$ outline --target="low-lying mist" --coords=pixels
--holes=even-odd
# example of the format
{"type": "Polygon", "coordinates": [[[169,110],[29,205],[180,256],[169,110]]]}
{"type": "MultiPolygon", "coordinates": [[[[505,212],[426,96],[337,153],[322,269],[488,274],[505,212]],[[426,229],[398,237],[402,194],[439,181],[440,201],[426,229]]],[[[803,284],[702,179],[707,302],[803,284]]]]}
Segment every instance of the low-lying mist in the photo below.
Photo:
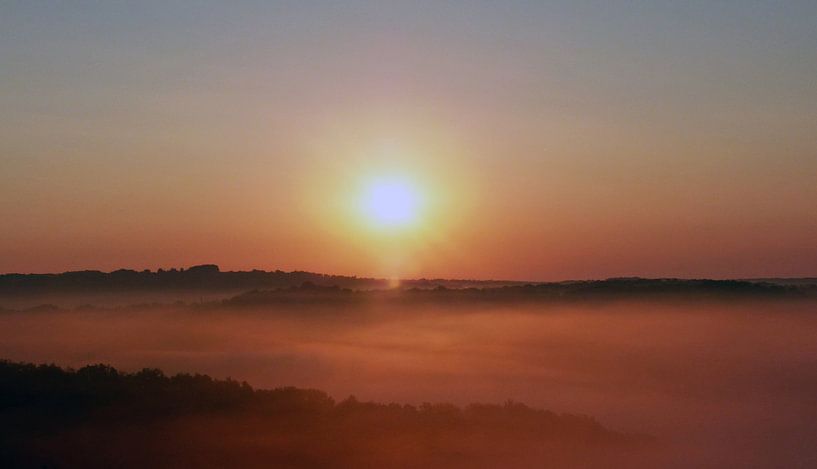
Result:
{"type": "Polygon", "coordinates": [[[357,399],[400,403],[447,402],[463,405],[473,402],[502,402],[511,399],[542,409],[590,415],[616,431],[652,434],[662,449],[652,464],[668,467],[812,467],[817,464],[817,302],[810,301],[722,301],[700,302],[666,300],[490,305],[349,304],[279,305],[249,308],[174,306],[15,312],[0,313],[0,358],[75,367],[102,362],[130,372],[152,366],[169,373],[194,372],[245,380],[257,388],[288,386],[320,389],[339,400],[353,394],[357,399]]]}

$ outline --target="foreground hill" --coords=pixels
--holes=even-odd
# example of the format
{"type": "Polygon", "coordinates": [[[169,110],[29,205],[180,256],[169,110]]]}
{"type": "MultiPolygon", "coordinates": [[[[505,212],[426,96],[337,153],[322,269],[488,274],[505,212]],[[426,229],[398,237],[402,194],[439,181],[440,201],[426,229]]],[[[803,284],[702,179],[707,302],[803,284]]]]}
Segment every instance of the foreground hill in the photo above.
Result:
{"type": "Polygon", "coordinates": [[[234,380],[217,380],[204,375],[181,374],[169,377],[154,368],[126,374],[104,365],[88,366],[75,371],[53,366],[0,362],[0,467],[501,467],[586,467],[622,459],[648,444],[650,439],[613,432],[586,416],[558,414],[511,402],[500,405],[474,404],[461,408],[448,404],[425,404],[417,406],[360,402],[351,397],[338,403],[321,391],[291,388],[259,390],[234,380]]]}

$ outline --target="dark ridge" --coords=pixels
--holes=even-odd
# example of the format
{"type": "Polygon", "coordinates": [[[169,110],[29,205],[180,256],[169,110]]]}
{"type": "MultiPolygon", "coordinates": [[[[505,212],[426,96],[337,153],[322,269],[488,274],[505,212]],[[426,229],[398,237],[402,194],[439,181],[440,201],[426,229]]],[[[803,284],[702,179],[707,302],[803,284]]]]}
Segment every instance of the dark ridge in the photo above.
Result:
{"type": "MultiPolygon", "coordinates": [[[[272,271],[255,270],[249,271],[221,271],[217,265],[207,264],[187,268],[152,271],[148,270],[139,271],[122,269],[107,273],[94,270],[47,274],[0,274],[0,295],[25,295],[49,293],[73,293],[110,291],[114,292],[135,291],[199,290],[210,291],[265,289],[298,286],[306,282],[322,286],[336,286],[355,289],[368,289],[387,288],[390,282],[386,279],[366,278],[351,276],[330,275],[300,271],[285,272],[280,270],[272,271]]],[[[454,288],[477,285],[492,286],[519,284],[524,282],[427,279],[405,280],[407,286],[419,288],[431,288],[442,285],[454,288]]]]}
{"type": "Polygon", "coordinates": [[[375,279],[327,275],[300,271],[286,272],[278,270],[269,272],[260,270],[227,272],[221,271],[217,265],[200,265],[187,268],[151,271],[147,270],[139,271],[122,269],[107,273],[99,271],[78,271],[53,274],[0,274],[0,293],[7,294],[53,293],[98,291],[102,290],[117,291],[127,291],[174,290],[181,289],[206,290],[267,288],[284,287],[310,282],[321,285],[340,285],[359,288],[370,287],[386,287],[386,281],[375,279]]]}
{"type": "Polygon", "coordinates": [[[753,282],[768,283],[782,285],[811,286],[817,286],[817,277],[805,277],[801,278],[758,278],[740,279],[746,281],[753,282]]]}
{"type": "Polygon", "coordinates": [[[277,303],[306,304],[322,303],[339,305],[347,303],[359,303],[376,300],[410,303],[420,302],[441,303],[496,303],[521,302],[578,301],[628,299],[681,299],[696,300],[725,299],[796,299],[817,298],[817,287],[788,285],[731,280],[701,280],[617,278],[597,281],[577,281],[482,288],[468,288],[452,289],[441,286],[431,289],[416,288],[366,291],[356,291],[335,286],[326,287],[308,283],[298,287],[270,290],[253,290],[222,301],[217,305],[226,306],[254,306],[277,303]]]}
{"type": "MultiPolygon", "coordinates": [[[[309,284],[317,286],[334,287],[356,290],[387,289],[391,285],[388,279],[323,274],[303,271],[221,271],[217,265],[205,264],[192,267],[140,271],[125,269],[107,272],[93,270],[38,274],[0,274],[0,295],[20,295],[61,293],[149,291],[196,290],[207,291],[241,291],[279,289],[309,284]]],[[[623,277],[603,280],[584,280],[553,282],[532,282],[493,280],[442,279],[417,279],[401,280],[400,284],[402,289],[434,289],[440,287],[451,289],[490,289],[504,287],[529,287],[533,285],[548,290],[563,290],[568,286],[578,286],[586,290],[639,288],[653,291],[682,286],[707,289],[753,290],[752,285],[792,287],[817,287],[817,278],[775,278],[728,280],[664,279],[645,279],[637,277],[623,277]]]]}
{"type": "Polygon", "coordinates": [[[322,391],[289,387],[266,390],[253,389],[248,383],[196,374],[167,376],[155,368],[127,374],[105,365],[93,365],[74,370],[48,365],[35,365],[0,361],[0,467],[231,467],[416,467],[429,464],[435,467],[463,467],[487,461],[511,463],[517,458],[537,458],[538,462],[581,459],[591,452],[630,450],[649,442],[650,438],[613,432],[589,417],[540,410],[510,401],[502,405],[474,404],[462,408],[449,404],[398,405],[359,401],[352,397],[338,403],[322,391]]]}
{"type": "Polygon", "coordinates": [[[474,287],[450,288],[440,285],[433,288],[401,288],[356,290],[335,285],[325,286],[308,281],[296,286],[268,289],[256,289],[230,296],[224,300],[186,302],[182,301],[133,303],[111,307],[83,304],[70,308],[46,303],[22,308],[0,308],[0,313],[24,312],[29,313],[46,313],[68,309],[85,310],[133,310],[187,307],[197,309],[257,307],[282,304],[295,306],[324,305],[334,308],[387,302],[395,304],[482,305],[529,303],[605,301],[625,300],[668,301],[702,301],[719,300],[730,301],[781,300],[817,300],[817,285],[799,285],[731,280],[704,280],[616,278],[606,280],[574,281],[479,288],[474,287]]]}

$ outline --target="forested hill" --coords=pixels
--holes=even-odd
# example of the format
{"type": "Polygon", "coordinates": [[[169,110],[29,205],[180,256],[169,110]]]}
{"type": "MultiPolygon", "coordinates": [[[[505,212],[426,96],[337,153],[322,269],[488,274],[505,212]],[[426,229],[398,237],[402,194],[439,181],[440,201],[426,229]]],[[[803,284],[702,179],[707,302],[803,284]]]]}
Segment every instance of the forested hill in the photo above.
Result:
{"type": "Polygon", "coordinates": [[[271,302],[351,302],[373,299],[440,302],[573,300],[635,298],[817,298],[817,285],[806,281],[742,280],[614,278],[609,279],[535,283],[499,281],[428,279],[401,280],[397,289],[386,279],[331,275],[298,271],[221,271],[217,265],[201,265],[188,268],[152,271],[119,270],[107,273],[98,271],[81,271],[56,274],[0,274],[0,300],[11,300],[0,306],[21,309],[49,303],[62,306],[60,296],[79,298],[88,304],[110,304],[110,298],[119,299],[114,304],[187,302],[214,301],[231,305],[260,304],[271,302]],[[15,306],[14,299],[26,299],[15,306]]]}
{"type": "Polygon", "coordinates": [[[147,270],[139,271],[124,269],[108,272],[91,270],[75,271],[53,274],[8,274],[0,275],[0,293],[74,292],[108,290],[112,291],[143,290],[207,289],[224,290],[285,287],[310,282],[320,285],[334,285],[351,288],[373,288],[386,286],[386,282],[377,279],[327,275],[300,271],[287,272],[254,270],[250,271],[221,271],[217,265],[200,265],[187,268],[151,271],[147,270]]]}
{"type": "Polygon", "coordinates": [[[168,376],[153,368],[127,374],[105,365],[88,366],[75,371],[48,365],[32,365],[0,361],[0,467],[289,467],[293,468],[350,467],[541,467],[544,463],[568,467],[587,467],[589,457],[600,464],[619,457],[626,457],[635,449],[650,443],[650,439],[611,431],[589,417],[554,413],[511,402],[499,405],[473,404],[463,408],[448,404],[403,405],[362,402],[350,397],[338,403],[322,391],[290,388],[257,391],[245,383],[187,374],[168,376]]]}
{"type": "Polygon", "coordinates": [[[266,290],[253,290],[209,305],[216,307],[264,306],[269,304],[284,303],[305,305],[319,303],[336,305],[362,303],[374,301],[410,304],[422,303],[437,304],[482,304],[572,301],[647,300],[772,300],[817,299],[817,287],[810,285],[801,286],[731,280],[640,279],[635,278],[588,281],[575,281],[489,287],[447,288],[441,285],[434,288],[412,288],[359,291],[337,287],[320,286],[309,283],[294,287],[266,290]]]}
{"type": "MultiPolygon", "coordinates": [[[[390,287],[390,280],[349,276],[331,275],[301,271],[221,271],[217,265],[208,264],[186,268],[153,271],[147,270],[139,271],[124,269],[108,272],[90,270],[48,274],[0,274],[0,294],[69,293],[112,291],[202,290],[215,291],[264,289],[299,286],[306,282],[320,286],[333,286],[352,289],[381,289],[390,287]]],[[[442,285],[451,288],[474,286],[495,286],[520,284],[524,282],[428,279],[416,279],[402,282],[408,287],[427,288],[442,285]]]]}

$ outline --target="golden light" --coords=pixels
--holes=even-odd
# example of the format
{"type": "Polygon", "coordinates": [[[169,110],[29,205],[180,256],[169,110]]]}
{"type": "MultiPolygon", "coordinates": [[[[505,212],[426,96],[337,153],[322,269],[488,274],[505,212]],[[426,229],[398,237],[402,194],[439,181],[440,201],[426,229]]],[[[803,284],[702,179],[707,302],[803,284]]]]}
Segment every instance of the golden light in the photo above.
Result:
{"type": "Polygon", "coordinates": [[[372,225],[383,228],[404,228],[417,223],[421,212],[422,200],[420,192],[415,185],[405,178],[399,177],[382,177],[370,181],[363,190],[360,202],[360,208],[362,213],[372,225]]]}
{"type": "Polygon", "coordinates": [[[461,146],[455,132],[450,131],[443,125],[436,127],[424,120],[422,125],[405,122],[390,122],[388,128],[370,124],[387,122],[386,116],[351,125],[349,119],[336,119],[343,124],[337,130],[325,131],[322,138],[313,140],[317,146],[308,150],[303,174],[310,175],[299,185],[305,214],[309,217],[309,223],[303,223],[307,237],[319,239],[322,246],[341,246],[334,253],[339,271],[351,266],[370,275],[385,278],[404,278],[418,275],[446,259],[452,262],[460,262],[452,257],[460,240],[473,235],[463,228],[475,212],[472,167],[469,158],[479,152],[461,146]]]}

